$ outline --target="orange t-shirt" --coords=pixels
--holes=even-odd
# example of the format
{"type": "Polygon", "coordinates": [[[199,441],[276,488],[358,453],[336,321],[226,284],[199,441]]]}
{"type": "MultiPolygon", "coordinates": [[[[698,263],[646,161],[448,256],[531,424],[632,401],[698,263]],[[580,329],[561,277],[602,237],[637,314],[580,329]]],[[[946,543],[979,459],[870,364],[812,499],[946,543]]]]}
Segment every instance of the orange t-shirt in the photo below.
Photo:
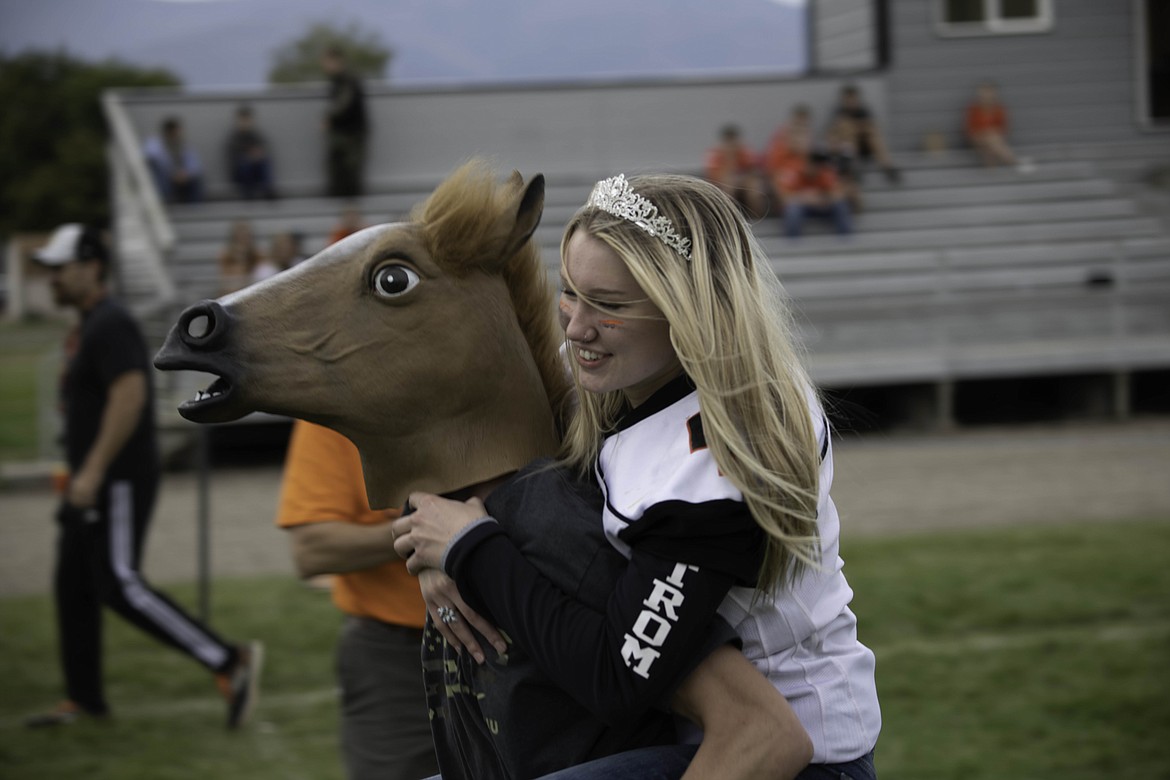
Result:
{"type": "Polygon", "coordinates": [[[793,130],[786,125],[777,130],[771,138],[764,156],[764,168],[774,176],[780,173],[784,168],[788,167],[796,160],[803,159],[805,155],[793,142],[793,130]]]}
{"type": "MultiPolygon", "coordinates": [[[[339,433],[327,428],[298,420],[294,425],[288,449],[276,522],[282,528],[320,522],[380,523],[398,514],[397,510],[371,510],[367,499],[359,453],[355,445],[339,433]]],[[[335,574],[332,596],[337,607],[348,614],[373,618],[389,623],[417,628],[424,627],[425,607],[416,578],[407,572],[404,560],[394,559],[371,569],[335,574]]]]}
{"type": "Polygon", "coordinates": [[[968,107],[966,119],[966,131],[969,138],[988,131],[994,131],[1005,132],[1007,123],[1006,112],[1002,106],[985,106],[975,103],[968,107]]]}
{"type": "Polygon", "coordinates": [[[779,188],[782,194],[790,194],[811,191],[830,193],[837,189],[839,183],[836,174],[826,166],[821,167],[819,171],[802,161],[796,160],[784,166],[778,174],[779,188]]]}
{"type": "Polygon", "coordinates": [[[732,153],[723,145],[718,145],[708,150],[705,162],[705,170],[708,179],[712,181],[721,181],[725,176],[737,174],[748,173],[757,168],[757,159],[750,149],[743,145],[738,145],[732,153]]]}

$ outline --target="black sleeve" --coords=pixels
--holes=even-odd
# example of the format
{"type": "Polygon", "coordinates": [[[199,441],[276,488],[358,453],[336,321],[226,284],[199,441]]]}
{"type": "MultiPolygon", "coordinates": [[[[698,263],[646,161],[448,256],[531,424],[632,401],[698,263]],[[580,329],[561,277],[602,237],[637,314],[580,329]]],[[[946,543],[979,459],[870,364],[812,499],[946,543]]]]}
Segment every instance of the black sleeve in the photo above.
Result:
{"type": "MultiPolygon", "coordinates": [[[[715,612],[736,579],[725,572],[653,554],[634,546],[629,564],[616,584],[603,613],[593,609],[558,588],[525,559],[499,524],[485,523],[458,540],[447,553],[447,570],[473,608],[484,611],[562,688],[602,720],[619,728],[655,705],[664,706],[680,683],[715,647],[737,639],[733,631],[715,612]]],[[[702,548],[691,547],[702,558],[702,548]]]]}
{"type": "Polygon", "coordinates": [[[146,350],[141,334],[132,320],[127,316],[109,316],[93,331],[91,347],[103,384],[108,387],[120,376],[131,371],[144,371],[148,369],[146,350]]]}

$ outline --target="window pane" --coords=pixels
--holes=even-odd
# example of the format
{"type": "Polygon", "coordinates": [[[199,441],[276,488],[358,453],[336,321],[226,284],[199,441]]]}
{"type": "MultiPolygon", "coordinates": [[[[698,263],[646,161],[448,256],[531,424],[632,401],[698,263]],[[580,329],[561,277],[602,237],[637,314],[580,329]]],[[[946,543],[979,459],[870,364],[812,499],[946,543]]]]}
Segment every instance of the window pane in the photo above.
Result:
{"type": "Polygon", "coordinates": [[[1036,19],[1039,15],[1039,0],[1000,0],[1000,16],[1004,19],[1036,19]]]}
{"type": "Polygon", "coordinates": [[[981,22],[985,20],[983,0],[946,0],[944,5],[945,11],[945,23],[954,24],[976,22],[981,22]]]}

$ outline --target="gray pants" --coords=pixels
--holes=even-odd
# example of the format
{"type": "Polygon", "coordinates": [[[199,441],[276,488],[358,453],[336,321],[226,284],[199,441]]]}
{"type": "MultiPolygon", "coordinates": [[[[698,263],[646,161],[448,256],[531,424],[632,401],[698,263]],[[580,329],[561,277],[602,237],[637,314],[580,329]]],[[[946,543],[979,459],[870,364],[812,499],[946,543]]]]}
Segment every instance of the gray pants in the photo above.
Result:
{"type": "Polygon", "coordinates": [[[430,728],[421,667],[421,630],[392,625],[366,618],[346,617],[337,650],[337,673],[341,691],[341,745],[348,778],[352,780],[416,780],[438,773],[430,728]]]}

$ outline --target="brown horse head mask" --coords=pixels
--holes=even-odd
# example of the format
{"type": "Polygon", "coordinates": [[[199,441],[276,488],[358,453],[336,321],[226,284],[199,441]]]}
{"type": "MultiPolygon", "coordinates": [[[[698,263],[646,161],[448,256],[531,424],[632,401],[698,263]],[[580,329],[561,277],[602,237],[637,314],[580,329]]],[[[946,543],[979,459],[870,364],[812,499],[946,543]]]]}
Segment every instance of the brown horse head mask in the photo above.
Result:
{"type": "Polygon", "coordinates": [[[544,182],[539,174],[525,185],[518,173],[503,183],[481,162],[464,165],[413,212],[408,222],[374,226],[349,237],[285,273],[220,299],[196,304],[183,312],[154,361],[160,370],[188,369],[216,374],[215,383],[178,409],[184,418],[203,423],[231,421],[256,410],[301,418],[333,428],[353,441],[360,450],[371,507],[400,506],[412,489],[444,493],[494,479],[556,449],[558,416],[568,388],[559,360],[550,289],[532,237],[542,214],[544,182]]]}

